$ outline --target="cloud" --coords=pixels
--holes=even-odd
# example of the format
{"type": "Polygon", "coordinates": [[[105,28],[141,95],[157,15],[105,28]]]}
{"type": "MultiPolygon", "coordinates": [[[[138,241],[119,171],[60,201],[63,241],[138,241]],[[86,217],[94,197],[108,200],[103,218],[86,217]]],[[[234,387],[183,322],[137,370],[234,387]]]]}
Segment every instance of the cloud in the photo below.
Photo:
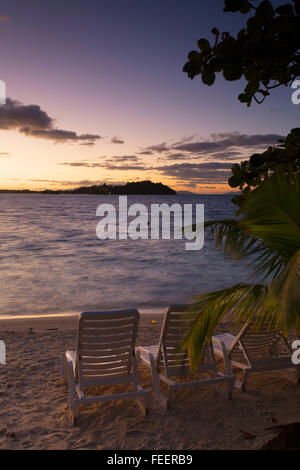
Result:
{"type": "Polygon", "coordinates": [[[6,104],[0,107],[0,129],[14,129],[19,128],[25,126],[35,129],[45,129],[50,128],[53,124],[53,119],[49,117],[45,111],[42,111],[40,107],[36,105],[29,105],[25,106],[18,102],[7,97],[6,104]]]}
{"type": "Polygon", "coordinates": [[[101,138],[99,135],[89,133],[78,135],[76,132],[59,129],[54,127],[54,119],[51,117],[37,105],[24,105],[17,101],[7,98],[6,103],[7,104],[0,107],[0,129],[7,130],[17,130],[25,135],[40,138],[51,140],[57,143],[60,142],[77,142],[89,145],[93,145],[95,141],[101,138]]]}
{"type": "Polygon", "coordinates": [[[242,160],[244,157],[240,152],[236,151],[223,151],[215,153],[209,155],[210,160],[211,159],[224,160],[242,160]]]}
{"type": "Polygon", "coordinates": [[[171,146],[175,146],[175,147],[182,144],[192,141],[194,138],[195,140],[195,134],[192,134],[194,135],[184,137],[182,138],[178,141],[172,144],[174,145],[171,146]]]}
{"type": "Polygon", "coordinates": [[[101,168],[109,170],[134,170],[136,169],[141,170],[145,169],[143,164],[136,155],[122,155],[120,156],[116,156],[110,157],[105,159],[105,157],[99,157],[103,160],[101,162],[89,161],[85,160],[83,161],[71,162],[67,162],[59,163],[59,165],[75,167],[97,168],[101,168]],[[131,165],[126,164],[131,162],[131,165]]]}
{"type": "Polygon", "coordinates": [[[118,156],[108,157],[110,158],[106,159],[106,162],[119,162],[117,163],[126,162],[138,162],[140,161],[138,157],[135,155],[120,155],[122,156],[118,156]]]}
{"type": "MultiPolygon", "coordinates": [[[[30,182],[39,183],[46,183],[50,185],[67,186],[65,187],[76,188],[81,186],[85,186],[100,185],[105,183],[108,184],[121,185],[125,182],[115,181],[110,178],[104,178],[106,179],[96,180],[92,180],[86,179],[74,181],[70,180],[61,181],[57,180],[45,179],[27,179],[26,181],[30,182]]],[[[6,178],[6,180],[10,179],[11,180],[19,180],[21,179],[13,178],[6,178]]]]}
{"type": "Polygon", "coordinates": [[[145,150],[138,153],[141,155],[152,155],[153,153],[154,152],[147,150],[145,150]]]}
{"type": "Polygon", "coordinates": [[[7,152],[0,152],[0,158],[5,157],[10,158],[11,156],[11,154],[7,152]]]}
{"type": "MultiPolygon", "coordinates": [[[[203,140],[191,141],[195,136],[186,137],[173,144],[162,143],[157,145],[153,145],[145,148],[143,152],[159,153],[172,152],[175,160],[180,158],[177,154],[187,153],[186,158],[190,158],[190,154],[196,157],[205,154],[209,157],[212,154],[218,153],[220,156],[222,151],[224,153],[224,159],[228,159],[231,156],[237,156],[237,148],[242,148],[249,151],[260,148],[264,148],[277,143],[282,136],[278,134],[255,134],[253,135],[241,134],[237,132],[226,133],[212,134],[210,140],[203,140]],[[228,152],[235,152],[235,155],[231,154],[228,152]]],[[[166,159],[172,159],[171,155],[169,154],[166,159]]]]}
{"type": "Polygon", "coordinates": [[[178,153],[172,153],[167,155],[163,157],[163,159],[170,160],[180,160],[185,159],[187,158],[186,154],[181,152],[176,152],[178,153]]]}
{"type": "Polygon", "coordinates": [[[110,142],[113,144],[124,144],[125,142],[125,141],[116,136],[112,138],[110,142]]]}
{"type": "Polygon", "coordinates": [[[199,154],[210,152],[226,150],[235,147],[239,147],[252,148],[273,145],[283,136],[276,134],[267,134],[263,135],[259,134],[254,135],[250,135],[235,133],[224,133],[222,134],[213,134],[212,136],[213,140],[209,141],[188,142],[174,147],[172,148],[177,150],[199,154]]]}
{"type": "Polygon", "coordinates": [[[61,142],[65,142],[86,140],[89,142],[85,143],[90,146],[100,137],[99,135],[87,134],[77,135],[77,133],[72,131],[68,131],[57,129],[33,129],[27,126],[19,128],[19,132],[38,138],[48,139],[57,142],[55,143],[61,142]]]}
{"type": "Polygon", "coordinates": [[[145,152],[152,152],[150,153],[156,152],[161,153],[169,150],[169,148],[165,142],[160,144],[151,146],[144,149],[142,150],[145,152]]]}
{"type": "Polygon", "coordinates": [[[104,169],[114,171],[114,170],[123,171],[133,170],[144,171],[145,169],[145,168],[142,164],[130,165],[121,165],[110,163],[106,163],[101,166],[104,168],[104,169]]]}
{"type": "Polygon", "coordinates": [[[92,185],[96,185],[103,184],[98,180],[89,180],[69,181],[60,181],[48,179],[27,179],[26,181],[32,182],[53,184],[58,185],[68,186],[72,186],[76,187],[79,186],[92,185]]]}
{"type": "Polygon", "coordinates": [[[5,15],[0,15],[0,23],[7,23],[9,20],[9,16],[5,15]]]}
{"type": "Polygon", "coordinates": [[[228,178],[230,175],[231,163],[217,162],[210,162],[206,163],[184,163],[155,167],[155,169],[164,175],[183,182],[190,182],[206,184],[223,184],[227,183],[228,178]]]}

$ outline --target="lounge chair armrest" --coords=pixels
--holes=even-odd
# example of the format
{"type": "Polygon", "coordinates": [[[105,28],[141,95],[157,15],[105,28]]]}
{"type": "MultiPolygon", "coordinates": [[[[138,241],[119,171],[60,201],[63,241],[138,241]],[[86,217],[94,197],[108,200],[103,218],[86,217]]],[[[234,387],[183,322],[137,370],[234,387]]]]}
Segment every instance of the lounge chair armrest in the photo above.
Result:
{"type": "Polygon", "coordinates": [[[226,346],[224,342],[220,341],[220,344],[222,349],[224,362],[227,372],[230,376],[233,376],[231,360],[230,361],[230,356],[229,352],[226,348],[226,346]]]}
{"type": "Polygon", "coordinates": [[[213,336],[212,339],[212,344],[215,352],[220,354],[224,354],[224,350],[227,351],[226,348],[226,347],[223,341],[217,337],[213,336]]]}
{"type": "Polygon", "coordinates": [[[66,354],[66,360],[68,365],[68,369],[72,364],[73,370],[73,374],[75,378],[76,361],[76,357],[74,352],[72,351],[67,351],[66,354]]]}
{"type": "Polygon", "coordinates": [[[136,348],[135,346],[135,351],[146,353],[147,353],[151,352],[142,346],[137,346],[136,348]]]}
{"type": "Polygon", "coordinates": [[[213,343],[217,343],[221,344],[221,341],[215,336],[212,337],[212,341],[213,343]]]}
{"type": "Polygon", "coordinates": [[[225,343],[220,339],[215,337],[212,338],[212,343],[215,343],[218,347],[219,348],[214,348],[214,351],[220,353],[218,354],[222,355],[227,373],[231,376],[233,375],[232,371],[232,367],[230,359],[229,352],[226,347],[225,343]]]}
{"type": "Polygon", "coordinates": [[[148,350],[148,349],[141,346],[139,346],[135,348],[136,353],[139,353],[139,356],[142,361],[147,363],[148,364],[155,364],[155,358],[152,352],[148,350]]]}

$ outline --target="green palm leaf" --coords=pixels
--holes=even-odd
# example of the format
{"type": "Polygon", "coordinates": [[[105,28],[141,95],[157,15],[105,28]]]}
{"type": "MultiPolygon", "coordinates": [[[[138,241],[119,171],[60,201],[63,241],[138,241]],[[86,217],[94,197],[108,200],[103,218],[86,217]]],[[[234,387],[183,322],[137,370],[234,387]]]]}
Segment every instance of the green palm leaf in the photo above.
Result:
{"type": "Polygon", "coordinates": [[[275,324],[286,332],[291,328],[300,333],[300,174],[296,175],[292,178],[285,175],[274,174],[251,192],[241,211],[242,217],[238,219],[231,219],[208,221],[205,225],[215,236],[216,245],[223,248],[225,254],[237,259],[250,258],[250,263],[254,268],[256,274],[261,276],[262,280],[271,277],[271,282],[269,287],[263,284],[239,284],[230,288],[196,297],[191,310],[195,315],[195,322],[186,337],[182,347],[188,350],[192,366],[196,370],[205,343],[210,340],[219,321],[225,318],[240,321],[256,318],[255,324],[258,329],[266,323],[270,325],[275,324]]]}

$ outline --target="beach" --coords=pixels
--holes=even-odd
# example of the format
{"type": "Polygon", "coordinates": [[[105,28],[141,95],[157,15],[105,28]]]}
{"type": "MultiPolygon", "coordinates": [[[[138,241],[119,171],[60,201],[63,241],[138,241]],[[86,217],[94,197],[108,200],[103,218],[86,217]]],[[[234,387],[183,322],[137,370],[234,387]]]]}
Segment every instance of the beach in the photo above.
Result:
{"type": "MultiPolygon", "coordinates": [[[[80,408],[79,425],[74,427],[68,412],[68,392],[66,387],[59,382],[60,352],[76,348],[77,316],[49,316],[43,317],[0,319],[0,339],[6,342],[6,365],[0,365],[0,449],[7,449],[149,449],[153,450],[166,449],[186,450],[193,449],[259,449],[279,432],[274,427],[300,420],[300,399],[299,388],[296,384],[296,371],[290,370],[254,374],[249,377],[247,390],[244,394],[239,388],[235,388],[232,401],[227,400],[227,385],[187,388],[177,391],[172,395],[170,410],[166,411],[152,398],[149,416],[143,416],[134,400],[114,401],[87,405],[80,408]]],[[[158,343],[163,315],[143,314],[140,319],[137,345],[149,345],[158,343]]],[[[140,383],[144,389],[152,389],[150,370],[139,364],[140,383]]],[[[125,390],[124,386],[104,387],[103,393],[114,393],[125,390]]],[[[224,371],[222,360],[218,360],[219,370],[224,371]]],[[[234,371],[241,380],[240,372],[234,371]]]]}

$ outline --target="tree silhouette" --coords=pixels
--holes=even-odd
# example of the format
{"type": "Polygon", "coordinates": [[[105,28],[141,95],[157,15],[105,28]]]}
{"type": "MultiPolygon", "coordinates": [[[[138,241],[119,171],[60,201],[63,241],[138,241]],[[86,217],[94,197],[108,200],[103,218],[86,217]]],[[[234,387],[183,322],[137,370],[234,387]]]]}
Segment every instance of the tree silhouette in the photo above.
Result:
{"type": "MultiPolygon", "coordinates": [[[[225,0],[224,12],[239,12],[243,14],[254,13],[248,20],[244,28],[239,31],[236,38],[228,32],[221,32],[216,28],[211,29],[215,40],[211,43],[208,39],[202,38],[198,41],[199,51],[193,50],[188,55],[188,60],[182,69],[192,79],[197,76],[201,76],[203,83],[209,86],[214,84],[217,73],[222,73],[226,81],[234,81],[243,78],[248,82],[243,92],[238,97],[240,101],[250,107],[253,100],[260,104],[270,95],[272,89],[282,86],[290,86],[300,74],[300,0],[293,0],[280,6],[275,9],[269,0],[262,0],[258,6],[254,5],[257,1],[239,0],[225,0]]],[[[227,183],[232,187],[239,187],[243,192],[242,197],[235,197],[233,201],[239,204],[250,192],[253,187],[257,187],[266,178],[274,173],[291,175],[300,171],[300,128],[294,128],[285,139],[281,140],[277,146],[271,147],[263,153],[252,155],[249,160],[233,165],[232,170],[233,174],[227,183]]]]}

